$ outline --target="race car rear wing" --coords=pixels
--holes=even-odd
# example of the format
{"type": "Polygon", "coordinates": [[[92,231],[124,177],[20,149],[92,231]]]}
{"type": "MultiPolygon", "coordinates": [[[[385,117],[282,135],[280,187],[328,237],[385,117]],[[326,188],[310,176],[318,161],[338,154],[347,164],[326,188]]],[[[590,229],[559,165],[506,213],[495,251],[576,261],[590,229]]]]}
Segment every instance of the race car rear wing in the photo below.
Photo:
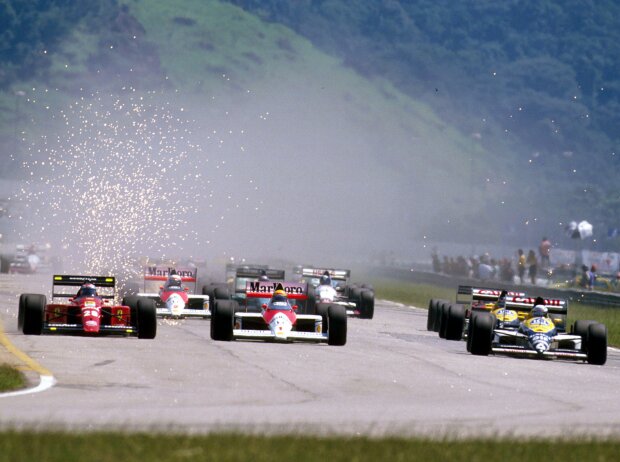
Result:
{"type": "MultiPolygon", "coordinates": [[[[529,313],[533,308],[535,301],[535,297],[512,297],[508,296],[506,300],[506,308],[509,308],[519,312],[529,313]]],[[[544,299],[544,302],[550,314],[567,315],[568,309],[568,301],[561,299],[544,299]]]]}
{"type": "MultiPolygon", "coordinates": [[[[470,304],[474,301],[481,301],[490,302],[497,301],[502,291],[501,289],[485,288],[479,288],[471,286],[459,285],[457,291],[456,303],[470,304]]],[[[507,291],[507,297],[525,297],[526,293],[522,292],[507,291]]]]}
{"type": "Polygon", "coordinates": [[[289,299],[306,300],[308,292],[308,283],[282,282],[257,281],[248,281],[246,284],[246,298],[271,298],[275,290],[280,286],[286,292],[289,299]]]}
{"type": "Polygon", "coordinates": [[[302,277],[308,277],[319,278],[327,271],[332,280],[346,281],[350,278],[351,272],[350,270],[337,269],[319,268],[314,268],[308,267],[306,268],[302,268],[301,273],[302,277]]]}
{"type": "Polygon", "coordinates": [[[99,289],[112,289],[112,294],[106,293],[100,295],[101,298],[108,299],[114,299],[115,278],[110,276],[92,276],[70,275],[53,275],[53,282],[52,297],[69,298],[76,296],[75,292],[71,293],[63,292],[56,292],[56,287],[78,287],[86,283],[92,283],[99,289]]]}
{"type": "Polygon", "coordinates": [[[236,269],[236,277],[241,278],[254,278],[258,279],[262,275],[266,275],[270,280],[274,280],[283,281],[285,278],[285,270],[271,269],[258,268],[252,267],[250,268],[245,267],[236,269]]]}
{"type": "Polygon", "coordinates": [[[159,282],[165,282],[172,274],[176,274],[181,277],[181,281],[186,284],[193,284],[193,293],[196,293],[197,285],[197,267],[185,267],[165,265],[144,266],[144,292],[157,292],[159,286],[159,282]]]}

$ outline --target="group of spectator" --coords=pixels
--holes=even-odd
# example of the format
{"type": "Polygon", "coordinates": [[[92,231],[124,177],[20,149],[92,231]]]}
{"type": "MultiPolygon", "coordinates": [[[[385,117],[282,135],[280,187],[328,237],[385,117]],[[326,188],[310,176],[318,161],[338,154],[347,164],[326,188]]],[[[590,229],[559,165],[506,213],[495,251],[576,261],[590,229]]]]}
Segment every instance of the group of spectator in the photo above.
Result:
{"type": "Polygon", "coordinates": [[[464,256],[453,257],[443,256],[441,259],[435,250],[432,256],[433,271],[458,276],[487,280],[498,280],[506,282],[517,282],[522,284],[528,281],[532,284],[536,284],[536,280],[540,269],[546,271],[550,269],[550,258],[551,242],[544,236],[539,247],[540,263],[534,250],[530,249],[526,255],[522,249],[517,250],[516,260],[513,268],[513,261],[509,258],[494,259],[487,254],[479,256],[464,257],[464,256]]]}

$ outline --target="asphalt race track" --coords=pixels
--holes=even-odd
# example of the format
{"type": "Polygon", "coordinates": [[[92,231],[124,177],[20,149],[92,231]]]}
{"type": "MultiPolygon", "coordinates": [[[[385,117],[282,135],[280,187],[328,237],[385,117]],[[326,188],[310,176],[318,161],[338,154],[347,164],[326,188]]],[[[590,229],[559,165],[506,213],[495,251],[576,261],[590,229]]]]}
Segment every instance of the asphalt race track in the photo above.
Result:
{"type": "MultiPolygon", "coordinates": [[[[607,364],[602,367],[567,361],[542,361],[501,357],[475,357],[465,352],[465,343],[440,340],[437,335],[426,331],[426,310],[378,302],[374,320],[349,319],[347,346],[342,347],[308,344],[272,344],[253,342],[213,342],[209,336],[209,320],[160,321],[156,340],[139,340],[135,338],[89,338],[62,336],[24,336],[16,331],[17,301],[21,291],[50,290],[51,277],[39,278],[3,275],[0,281],[0,312],[8,340],[54,374],[58,384],[49,391],[16,397],[0,397],[0,427],[71,428],[80,429],[117,428],[170,430],[197,433],[236,428],[253,433],[298,432],[382,435],[390,434],[442,436],[526,435],[538,436],[595,435],[620,435],[620,353],[610,350],[607,364]]],[[[8,355],[3,351],[0,361],[8,355]]]]}

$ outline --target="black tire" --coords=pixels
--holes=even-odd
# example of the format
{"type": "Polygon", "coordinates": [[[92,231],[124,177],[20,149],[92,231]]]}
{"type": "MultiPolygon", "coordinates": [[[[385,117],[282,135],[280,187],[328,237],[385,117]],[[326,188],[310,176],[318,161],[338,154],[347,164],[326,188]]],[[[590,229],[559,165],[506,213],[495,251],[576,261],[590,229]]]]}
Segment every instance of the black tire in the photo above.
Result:
{"type": "Polygon", "coordinates": [[[202,295],[207,295],[211,296],[211,293],[213,289],[213,284],[209,283],[202,286],[202,295]]]}
{"type": "Polygon", "coordinates": [[[315,314],[317,305],[316,300],[316,296],[315,289],[310,285],[309,284],[307,298],[305,306],[305,310],[304,313],[307,314],[315,314]]]}
{"type": "Polygon", "coordinates": [[[437,308],[436,307],[436,301],[432,298],[429,302],[427,318],[427,330],[429,331],[433,331],[435,320],[437,308]]]}
{"type": "Polygon", "coordinates": [[[445,339],[446,335],[448,320],[449,312],[451,305],[449,302],[443,302],[440,306],[440,312],[439,329],[438,331],[439,337],[445,339]]]}
{"type": "Polygon", "coordinates": [[[157,322],[155,300],[144,298],[140,298],[137,303],[136,313],[138,333],[138,338],[143,339],[151,339],[155,338],[157,329],[157,322]]]}
{"type": "Polygon", "coordinates": [[[472,331],[475,318],[477,317],[479,313],[475,311],[471,311],[471,312],[468,325],[468,330],[467,335],[466,348],[468,352],[471,352],[471,347],[472,331]]]}
{"type": "Polygon", "coordinates": [[[23,329],[24,318],[25,308],[25,301],[28,294],[20,294],[18,313],[17,326],[20,331],[23,329]]]}
{"type": "Polygon", "coordinates": [[[363,283],[361,285],[360,283],[360,288],[374,292],[374,288],[371,284],[363,283]]]}
{"type": "Polygon", "coordinates": [[[446,302],[442,300],[437,300],[436,303],[436,314],[434,320],[434,322],[433,331],[438,333],[440,329],[441,325],[441,319],[442,307],[446,302]]]}
{"type": "Polygon", "coordinates": [[[328,320],[328,328],[327,332],[328,336],[328,345],[341,346],[346,345],[347,329],[347,318],[346,309],[340,305],[329,305],[327,314],[328,320]]]}
{"type": "Polygon", "coordinates": [[[360,318],[367,319],[372,319],[374,315],[374,305],[375,307],[374,293],[370,290],[365,289],[361,292],[360,297],[360,318]]]}
{"type": "Polygon", "coordinates": [[[490,313],[479,313],[473,320],[473,326],[471,332],[471,353],[475,355],[487,356],[491,351],[495,319],[490,313]]]}
{"type": "Polygon", "coordinates": [[[362,290],[361,288],[357,287],[352,287],[349,292],[349,296],[350,300],[356,303],[359,303],[362,290]]]}
{"type": "Polygon", "coordinates": [[[328,312],[329,304],[327,303],[317,303],[315,309],[315,314],[321,316],[322,318],[322,331],[326,333],[328,328],[328,312]]]}
{"type": "Polygon", "coordinates": [[[596,365],[604,365],[607,358],[607,329],[604,324],[594,323],[589,325],[588,329],[587,344],[587,362],[596,365]]]}
{"type": "Polygon", "coordinates": [[[133,295],[123,297],[122,301],[122,305],[130,307],[130,322],[133,327],[138,327],[138,320],[137,307],[140,297],[133,295]]]}
{"type": "Polygon", "coordinates": [[[230,292],[228,286],[226,285],[218,285],[213,288],[213,299],[216,300],[230,300],[231,298],[230,292]]]}
{"type": "Polygon", "coordinates": [[[0,255],[0,272],[3,273],[9,273],[10,263],[12,261],[12,257],[10,256],[4,255],[0,255]]]}
{"type": "Polygon", "coordinates": [[[42,332],[45,312],[45,308],[47,303],[45,295],[33,294],[27,294],[24,301],[23,332],[26,335],[40,335],[42,332]]]}
{"type": "Polygon", "coordinates": [[[211,321],[211,339],[219,341],[229,341],[233,340],[233,335],[234,317],[237,306],[237,302],[230,300],[216,300],[212,314],[211,321]]]}
{"type": "Polygon", "coordinates": [[[354,283],[350,284],[348,284],[344,286],[344,294],[347,298],[352,299],[351,292],[353,289],[358,288],[358,285],[354,283]]]}
{"type": "Polygon", "coordinates": [[[589,326],[597,322],[593,320],[577,320],[573,325],[572,334],[581,336],[584,341],[587,341],[589,326]]]}
{"type": "Polygon", "coordinates": [[[458,304],[452,304],[448,311],[446,331],[446,340],[460,341],[463,336],[463,331],[465,323],[465,306],[458,304]]]}

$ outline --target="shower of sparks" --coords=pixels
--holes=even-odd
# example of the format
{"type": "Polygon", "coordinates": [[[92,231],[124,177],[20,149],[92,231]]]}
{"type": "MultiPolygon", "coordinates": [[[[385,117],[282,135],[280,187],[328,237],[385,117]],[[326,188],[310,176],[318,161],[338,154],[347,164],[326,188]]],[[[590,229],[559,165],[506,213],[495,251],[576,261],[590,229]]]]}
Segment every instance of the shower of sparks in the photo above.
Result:
{"type": "MultiPolygon", "coordinates": [[[[177,115],[180,111],[151,94],[139,95],[130,89],[120,96],[93,94],[76,99],[70,106],[53,116],[62,123],[63,130],[53,136],[46,136],[31,143],[22,165],[29,178],[17,195],[19,200],[30,212],[22,217],[27,232],[38,231],[44,239],[55,239],[61,248],[65,271],[89,274],[116,274],[134,278],[140,270],[138,262],[146,256],[164,260],[183,255],[185,244],[191,243],[193,249],[209,243],[201,237],[207,235],[208,229],[192,230],[191,219],[208,208],[222,195],[212,189],[212,179],[226,177],[225,161],[210,161],[201,147],[193,142],[192,122],[177,115]],[[216,178],[208,173],[218,172],[216,178]]],[[[207,221],[217,225],[223,218],[220,211],[217,217],[207,221]]],[[[227,192],[228,201],[235,199],[227,192]]]]}

